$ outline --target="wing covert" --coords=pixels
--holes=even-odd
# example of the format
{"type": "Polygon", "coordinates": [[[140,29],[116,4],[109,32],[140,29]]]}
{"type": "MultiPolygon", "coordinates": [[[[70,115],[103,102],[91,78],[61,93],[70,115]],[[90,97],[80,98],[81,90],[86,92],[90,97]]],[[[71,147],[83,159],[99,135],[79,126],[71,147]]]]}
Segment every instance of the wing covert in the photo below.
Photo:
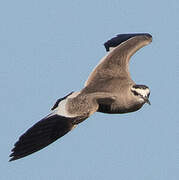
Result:
{"type": "Polygon", "coordinates": [[[100,80],[104,81],[108,79],[115,78],[129,79],[130,81],[130,74],[128,68],[129,61],[131,56],[138,50],[148,44],[152,41],[152,37],[151,35],[146,33],[147,34],[133,34],[119,35],[115,38],[113,38],[104,44],[107,51],[110,50],[108,54],[104,57],[92,72],[84,85],[87,86],[90,84],[96,84],[100,80]],[[111,51],[110,48],[113,47],[111,51]]]}

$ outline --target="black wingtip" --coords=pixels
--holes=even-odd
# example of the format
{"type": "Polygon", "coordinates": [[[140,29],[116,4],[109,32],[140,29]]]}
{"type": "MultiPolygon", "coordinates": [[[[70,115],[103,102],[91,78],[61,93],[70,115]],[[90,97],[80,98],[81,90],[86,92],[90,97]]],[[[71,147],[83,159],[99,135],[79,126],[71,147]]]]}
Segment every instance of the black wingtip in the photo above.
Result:
{"type": "MultiPolygon", "coordinates": [[[[9,158],[9,162],[16,160],[17,158],[14,157],[14,152],[12,152],[9,156],[10,160],[9,158]]],[[[11,151],[13,151],[12,149],[11,151]]]]}
{"type": "Polygon", "coordinates": [[[8,162],[12,162],[13,161],[17,159],[13,157],[12,157],[11,157],[8,162]]]}
{"type": "Polygon", "coordinates": [[[106,49],[106,51],[108,51],[111,49],[109,48],[116,47],[122,43],[133,37],[138,36],[145,36],[150,39],[152,39],[152,36],[148,33],[134,33],[132,34],[120,34],[104,43],[104,45],[106,49]]]}
{"type": "Polygon", "coordinates": [[[55,141],[59,138],[63,136],[70,131],[73,127],[74,126],[72,122],[76,120],[75,118],[69,118],[57,115],[54,115],[49,117],[45,118],[38,122],[25,132],[18,140],[14,145],[14,147],[11,151],[9,162],[25,157],[31,154],[44,148],[55,141]]]}

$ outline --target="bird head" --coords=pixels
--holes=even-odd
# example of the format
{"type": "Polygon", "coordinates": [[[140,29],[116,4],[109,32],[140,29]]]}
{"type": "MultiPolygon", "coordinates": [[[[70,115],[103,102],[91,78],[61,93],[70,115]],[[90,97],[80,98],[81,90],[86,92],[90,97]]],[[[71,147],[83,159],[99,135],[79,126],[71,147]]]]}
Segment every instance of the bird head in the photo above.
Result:
{"type": "Polygon", "coordinates": [[[136,85],[136,84],[132,86],[131,89],[132,94],[136,97],[139,102],[144,103],[148,103],[150,106],[151,104],[149,100],[150,93],[150,89],[145,85],[136,85]]]}

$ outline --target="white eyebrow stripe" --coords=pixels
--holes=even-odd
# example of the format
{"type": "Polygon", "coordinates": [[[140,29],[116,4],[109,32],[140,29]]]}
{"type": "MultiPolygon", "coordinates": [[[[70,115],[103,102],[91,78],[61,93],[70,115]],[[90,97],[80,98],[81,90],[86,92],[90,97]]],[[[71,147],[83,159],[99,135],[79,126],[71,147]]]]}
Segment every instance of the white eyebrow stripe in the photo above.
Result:
{"type": "Polygon", "coordinates": [[[138,88],[134,90],[143,96],[143,97],[147,96],[150,92],[150,90],[148,89],[141,89],[138,88]]]}

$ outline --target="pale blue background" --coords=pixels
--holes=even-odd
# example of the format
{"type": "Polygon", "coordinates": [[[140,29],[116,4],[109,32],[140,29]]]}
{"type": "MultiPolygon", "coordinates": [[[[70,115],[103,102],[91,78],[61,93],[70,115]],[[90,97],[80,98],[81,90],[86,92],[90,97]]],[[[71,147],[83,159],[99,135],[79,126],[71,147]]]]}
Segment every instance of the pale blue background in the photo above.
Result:
{"type": "Polygon", "coordinates": [[[179,179],[178,134],[179,125],[178,121],[179,111],[178,107],[179,73],[179,0],[173,0],[122,0],[93,0],[89,1],[79,0],[67,0],[63,1],[57,0],[8,0],[0,2],[0,107],[1,118],[0,134],[0,157],[0,180],[88,180],[107,180],[111,179],[130,180],[175,180],[179,179]],[[137,83],[148,85],[151,89],[151,106],[146,105],[138,112],[122,115],[111,115],[99,113],[95,114],[63,138],[39,152],[18,161],[8,162],[8,156],[14,144],[22,133],[47,114],[55,101],[72,91],[80,90],[92,69],[105,54],[103,43],[117,34],[131,32],[150,32],[153,36],[153,43],[142,49],[133,56],[130,68],[133,78],[137,83]]]}

